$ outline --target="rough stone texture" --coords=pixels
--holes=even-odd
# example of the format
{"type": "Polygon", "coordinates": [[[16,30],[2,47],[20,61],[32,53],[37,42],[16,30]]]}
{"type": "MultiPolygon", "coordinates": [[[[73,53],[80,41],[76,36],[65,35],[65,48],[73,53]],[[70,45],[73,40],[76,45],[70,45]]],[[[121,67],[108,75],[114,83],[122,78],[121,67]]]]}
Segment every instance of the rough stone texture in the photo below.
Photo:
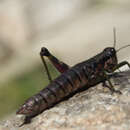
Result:
{"type": "Polygon", "coordinates": [[[43,112],[43,113],[33,118],[31,123],[23,126],[19,128],[18,125],[20,125],[22,122],[24,118],[19,116],[17,116],[14,114],[7,118],[9,119],[0,122],[0,129],[5,130],[53,130],[66,130],[64,129],[71,130],[123,130],[129,130],[130,128],[130,80],[129,82],[130,76],[130,71],[127,72],[122,72],[115,75],[111,79],[116,89],[121,90],[122,94],[123,95],[115,94],[111,94],[111,93],[107,88],[103,88],[100,84],[85,91],[78,93],[71,98],[58,104],[52,108],[43,112]]]}

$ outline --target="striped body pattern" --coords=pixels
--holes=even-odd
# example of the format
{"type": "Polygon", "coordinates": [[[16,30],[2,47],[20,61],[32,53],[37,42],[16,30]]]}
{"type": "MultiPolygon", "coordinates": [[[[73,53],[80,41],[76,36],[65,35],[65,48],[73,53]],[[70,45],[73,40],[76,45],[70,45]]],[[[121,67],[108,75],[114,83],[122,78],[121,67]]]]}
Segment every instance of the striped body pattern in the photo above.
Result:
{"type": "Polygon", "coordinates": [[[105,80],[104,74],[103,71],[104,70],[108,72],[111,72],[113,68],[117,65],[117,61],[116,52],[114,48],[110,47],[103,50],[103,51],[92,58],[83,62],[80,63],[72,67],[63,73],[49,84],[49,85],[38,93],[27,100],[25,102],[17,112],[17,114],[22,114],[28,116],[33,116],[38,114],[50,107],[72,93],[83,87],[89,87],[94,85],[105,80]]]}

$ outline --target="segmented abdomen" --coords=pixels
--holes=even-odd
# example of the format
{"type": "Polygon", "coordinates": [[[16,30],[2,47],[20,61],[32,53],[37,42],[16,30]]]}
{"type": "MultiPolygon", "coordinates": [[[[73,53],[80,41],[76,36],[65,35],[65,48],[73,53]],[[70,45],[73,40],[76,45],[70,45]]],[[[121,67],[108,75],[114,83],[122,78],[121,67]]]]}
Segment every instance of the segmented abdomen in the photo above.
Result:
{"type": "Polygon", "coordinates": [[[88,80],[84,70],[77,65],[73,67],[66,72],[62,74],[57,78],[50,84],[45,88],[42,90],[37,94],[33,96],[35,101],[39,104],[37,104],[39,107],[39,111],[43,111],[44,109],[48,108],[57,102],[61,100],[65,97],[69,95],[71,93],[75,91],[83,86],[87,84],[88,80]],[[36,100],[37,98],[37,102],[36,100]]]}
{"type": "Polygon", "coordinates": [[[84,62],[78,64],[71,68],[67,71],[63,73],[49,84],[47,87],[42,90],[37,94],[28,99],[17,112],[17,114],[24,114],[28,116],[32,116],[41,112],[50,107],[64,98],[74,92],[80,88],[81,88],[84,86],[88,86],[93,85],[102,81],[102,76],[101,78],[98,74],[100,73],[99,68],[94,65],[99,65],[98,61],[94,62],[93,63],[93,59],[91,59],[84,62]]]}

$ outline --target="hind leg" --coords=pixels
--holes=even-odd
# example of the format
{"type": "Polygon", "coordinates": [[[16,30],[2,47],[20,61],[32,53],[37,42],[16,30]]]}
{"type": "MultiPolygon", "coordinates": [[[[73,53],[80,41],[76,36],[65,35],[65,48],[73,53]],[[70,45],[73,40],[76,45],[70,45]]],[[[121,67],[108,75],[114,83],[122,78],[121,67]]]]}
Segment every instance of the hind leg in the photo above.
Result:
{"type": "Polygon", "coordinates": [[[51,83],[52,79],[49,72],[47,65],[45,61],[44,56],[46,56],[51,62],[60,73],[62,73],[66,72],[69,68],[69,66],[63,62],[59,60],[49,52],[47,48],[43,47],[42,46],[40,54],[41,58],[46,70],[48,77],[48,78],[51,83]]]}

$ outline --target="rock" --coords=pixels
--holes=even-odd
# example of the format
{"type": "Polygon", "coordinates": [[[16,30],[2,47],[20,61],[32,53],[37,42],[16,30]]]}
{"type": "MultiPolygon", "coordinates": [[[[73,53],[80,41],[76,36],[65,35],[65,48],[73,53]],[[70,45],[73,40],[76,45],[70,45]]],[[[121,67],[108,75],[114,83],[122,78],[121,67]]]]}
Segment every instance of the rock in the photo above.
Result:
{"type": "Polygon", "coordinates": [[[72,97],[58,104],[52,108],[45,111],[39,115],[32,119],[32,122],[28,124],[21,127],[18,127],[21,123],[24,120],[20,118],[22,117],[17,116],[14,114],[9,117],[5,120],[0,122],[0,130],[32,130],[87,130],[126,130],[130,129],[130,81],[129,83],[130,75],[130,71],[126,72],[122,72],[114,75],[111,79],[117,90],[121,90],[122,94],[123,95],[115,94],[117,93],[111,94],[111,93],[108,89],[103,88],[101,84],[98,85],[90,88],[88,90],[78,93],[72,97]]]}

